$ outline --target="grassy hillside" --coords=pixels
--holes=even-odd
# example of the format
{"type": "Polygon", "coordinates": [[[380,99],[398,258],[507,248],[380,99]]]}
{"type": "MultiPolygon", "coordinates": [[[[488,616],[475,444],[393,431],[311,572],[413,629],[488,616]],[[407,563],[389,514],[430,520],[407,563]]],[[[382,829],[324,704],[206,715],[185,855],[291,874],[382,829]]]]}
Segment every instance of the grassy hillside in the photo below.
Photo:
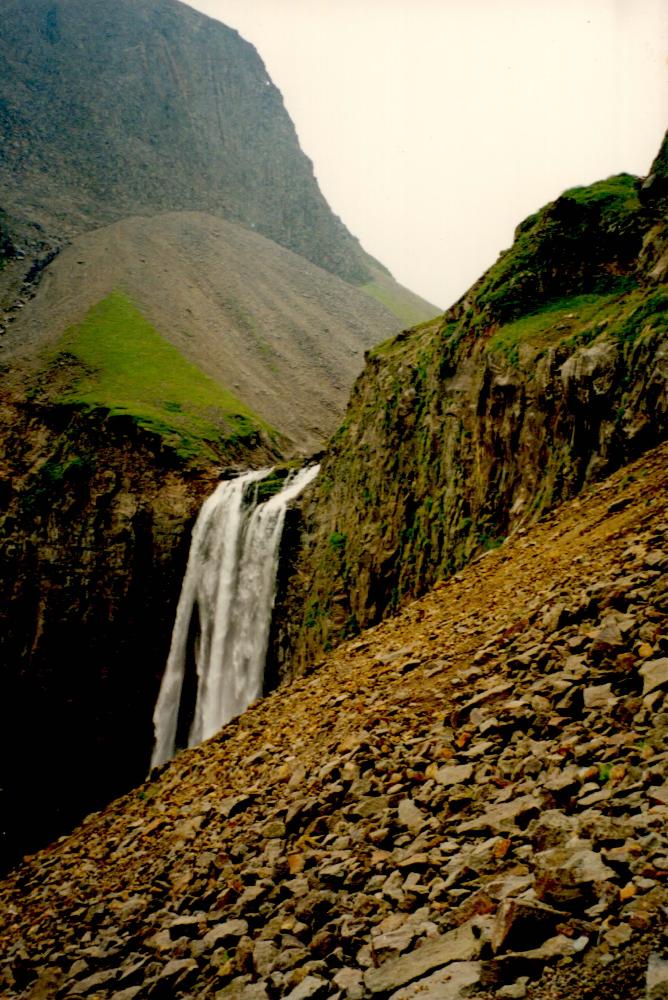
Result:
{"type": "Polygon", "coordinates": [[[72,328],[61,338],[53,361],[71,365],[72,376],[57,395],[60,402],[108,410],[111,416],[128,416],[140,426],[159,435],[186,461],[202,456],[216,460],[225,444],[247,442],[261,432],[273,433],[269,427],[228,390],[214,381],[188,361],[153,328],[128,298],[120,292],[114,292],[91,309],[81,325],[72,328]]]}

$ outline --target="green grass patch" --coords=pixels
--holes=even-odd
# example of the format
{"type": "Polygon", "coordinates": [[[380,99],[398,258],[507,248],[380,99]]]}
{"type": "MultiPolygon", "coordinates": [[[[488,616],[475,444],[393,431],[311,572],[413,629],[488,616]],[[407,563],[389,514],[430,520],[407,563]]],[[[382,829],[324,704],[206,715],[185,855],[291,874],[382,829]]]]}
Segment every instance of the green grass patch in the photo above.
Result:
{"type": "Polygon", "coordinates": [[[605,294],[586,294],[546,304],[543,308],[499,328],[488,341],[487,352],[502,354],[515,366],[519,361],[520,344],[530,344],[539,349],[561,342],[572,348],[592,342],[600,336],[626,344],[632,344],[642,335],[653,333],[668,334],[668,292],[661,289],[649,292],[636,286],[634,279],[620,279],[617,292],[605,294]]]}
{"type": "Polygon", "coordinates": [[[641,334],[657,331],[668,335],[668,291],[658,290],[648,294],[643,292],[629,297],[627,308],[616,317],[610,328],[610,334],[617,340],[628,343],[635,341],[641,334]]]}
{"type": "Polygon", "coordinates": [[[347,541],[347,534],[335,531],[329,536],[329,545],[334,551],[341,552],[345,549],[347,541]]]}
{"type": "Polygon", "coordinates": [[[643,228],[641,208],[637,192],[637,179],[627,174],[622,174],[588,186],[570,189],[560,197],[526,219],[517,227],[513,245],[503,253],[481,280],[476,295],[478,308],[501,322],[508,322],[535,311],[545,303],[570,295],[614,291],[620,274],[634,262],[641,245],[643,228]],[[609,262],[617,260],[617,267],[609,268],[609,262]]]}
{"type": "Polygon", "coordinates": [[[59,401],[85,407],[106,409],[113,416],[130,416],[138,425],[159,435],[186,461],[200,457],[219,459],[227,444],[248,440],[259,431],[271,429],[236,397],[183,357],[180,352],[166,341],[124,294],[116,291],[91,309],[82,324],[67,331],[58,345],[60,352],[78,362],[68,387],[59,393],[59,401]]]}
{"type": "Polygon", "coordinates": [[[585,341],[596,336],[598,323],[607,318],[612,307],[620,307],[627,296],[621,291],[607,294],[586,294],[548,303],[541,309],[500,327],[488,341],[487,352],[503,354],[512,363],[516,365],[519,359],[519,348],[522,343],[529,343],[542,347],[573,336],[585,341]]]}
{"type": "Polygon", "coordinates": [[[637,179],[631,175],[622,173],[588,186],[575,187],[564,192],[561,198],[568,198],[580,205],[589,207],[594,206],[603,211],[610,217],[609,221],[614,222],[620,217],[625,217],[638,211],[640,207],[638,192],[637,179]]]}
{"type": "Polygon", "coordinates": [[[426,320],[431,319],[443,310],[430,304],[392,282],[376,279],[359,286],[359,290],[381,304],[401,322],[407,327],[412,327],[426,320]]]}

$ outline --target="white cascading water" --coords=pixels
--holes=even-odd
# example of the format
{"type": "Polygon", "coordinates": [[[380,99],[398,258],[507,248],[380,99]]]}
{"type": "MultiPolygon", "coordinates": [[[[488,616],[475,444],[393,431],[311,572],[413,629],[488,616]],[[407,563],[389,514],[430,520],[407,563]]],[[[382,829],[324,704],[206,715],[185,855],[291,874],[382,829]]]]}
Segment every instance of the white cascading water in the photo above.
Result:
{"type": "Polygon", "coordinates": [[[222,482],[202,506],[193,531],[187,567],[178,604],[169,655],[153,717],[155,741],[151,767],[162,764],[174,755],[179,715],[193,615],[197,610],[198,628],[194,651],[197,674],[197,697],[187,745],[192,746],[214,734],[261,695],[272,611],[274,604],[280,540],[288,504],[316,477],[320,466],[310,466],[290,475],[281,491],[263,503],[257,503],[255,484],[268,476],[270,470],[252,471],[228,482],[222,482]]]}

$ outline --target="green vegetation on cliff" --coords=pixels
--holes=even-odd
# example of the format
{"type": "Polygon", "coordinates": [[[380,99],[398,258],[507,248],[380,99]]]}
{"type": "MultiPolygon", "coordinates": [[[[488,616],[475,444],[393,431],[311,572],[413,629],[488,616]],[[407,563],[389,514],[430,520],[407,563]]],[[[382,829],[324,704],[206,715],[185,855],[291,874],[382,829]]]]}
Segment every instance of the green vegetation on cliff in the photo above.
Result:
{"type": "Polygon", "coordinates": [[[270,429],[229,391],[215,382],[187,360],[157,332],[125,295],[116,291],[91,309],[82,324],[69,330],[59,342],[59,357],[72,365],[73,375],[57,401],[83,407],[107,410],[111,416],[128,416],[140,426],[160,436],[184,461],[200,457],[219,458],[228,443],[248,442],[270,429]]]}
{"type": "Polygon", "coordinates": [[[505,537],[663,438],[668,432],[666,345],[668,333],[668,291],[663,284],[668,236],[645,184],[626,174],[590,186],[571,189],[518,226],[513,245],[445,315],[383,343],[367,354],[367,367],[355,386],[343,425],[332,439],[306,520],[303,551],[294,576],[294,593],[285,600],[300,623],[289,626],[294,663],[303,662],[361,628],[368,626],[462,567],[471,558],[501,544],[505,537]]]}
{"type": "Polygon", "coordinates": [[[592,293],[601,294],[619,289],[624,277],[634,269],[646,224],[638,196],[639,180],[629,175],[621,174],[590,186],[571,189],[517,226],[513,243],[472,289],[477,311],[489,322],[508,322],[564,297],[592,293]]]}
{"type": "Polygon", "coordinates": [[[389,274],[375,266],[372,270],[372,280],[360,286],[361,291],[381,304],[392,314],[408,327],[412,327],[439,313],[440,309],[395,282],[389,274]]]}

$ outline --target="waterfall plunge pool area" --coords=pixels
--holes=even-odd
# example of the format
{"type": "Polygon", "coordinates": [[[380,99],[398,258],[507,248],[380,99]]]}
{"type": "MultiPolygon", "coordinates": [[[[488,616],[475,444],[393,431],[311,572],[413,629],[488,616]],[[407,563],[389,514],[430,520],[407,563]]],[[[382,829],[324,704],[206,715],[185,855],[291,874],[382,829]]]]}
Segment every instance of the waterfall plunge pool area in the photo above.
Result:
{"type": "Polygon", "coordinates": [[[288,474],[281,490],[263,501],[260,485],[273,472],[272,468],[248,472],[232,480],[221,482],[205,501],[194,525],[188,560],[177,609],[168,658],[153,716],[155,740],[150,768],[158,766],[172,758],[182,741],[191,747],[213,735],[262,695],[265,665],[276,587],[280,543],[288,505],[318,476],[319,465],[310,465],[288,474]],[[187,684],[188,666],[194,663],[195,684],[187,684]],[[187,721],[187,740],[182,737],[185,717],[187,721]]]}

